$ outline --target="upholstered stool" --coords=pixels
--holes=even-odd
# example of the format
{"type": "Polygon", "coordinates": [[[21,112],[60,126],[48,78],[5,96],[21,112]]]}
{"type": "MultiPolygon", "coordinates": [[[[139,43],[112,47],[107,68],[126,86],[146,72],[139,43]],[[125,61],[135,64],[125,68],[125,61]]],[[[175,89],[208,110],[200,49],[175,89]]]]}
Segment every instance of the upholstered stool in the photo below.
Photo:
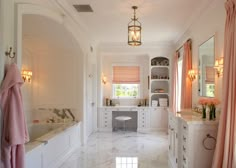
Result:
{"type": "Polygon", "coordinates": [[[122,121],[124,124],[124,131],[126,131],[126,122],[127,120],[131,120],[132,118],[128,116],[119,116],[114,118],[118,121],[122,121]]]}

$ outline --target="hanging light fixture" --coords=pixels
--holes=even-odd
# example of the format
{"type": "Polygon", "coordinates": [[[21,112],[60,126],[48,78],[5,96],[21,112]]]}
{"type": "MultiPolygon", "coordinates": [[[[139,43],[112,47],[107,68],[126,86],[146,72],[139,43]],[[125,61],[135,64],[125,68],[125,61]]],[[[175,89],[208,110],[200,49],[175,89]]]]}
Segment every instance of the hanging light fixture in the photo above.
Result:
{"type": "Polygon", "coordinates": [[[134,9],[134,15],[132,19],[131,17],[131,21],[128,24],[128,44],[132,46],[138,46],[142,44],[141,41],[141,23],[139,22],[137,17],[136,16],[136,9],[139,7],[135,6],[132,6],[133,11],[134,9]]]}

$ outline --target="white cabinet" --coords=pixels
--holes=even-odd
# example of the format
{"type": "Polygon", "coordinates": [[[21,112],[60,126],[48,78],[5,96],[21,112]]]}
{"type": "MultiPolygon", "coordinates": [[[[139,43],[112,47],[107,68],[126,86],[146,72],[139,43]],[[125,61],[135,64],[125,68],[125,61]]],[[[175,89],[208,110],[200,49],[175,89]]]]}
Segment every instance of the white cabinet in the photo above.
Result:
{"type": "Polygon", "coordinates": [[[157,131],[158,130],[162,130],[166,131],[168,128],[168,113],[166,107],[129,107],[131,108],[125,107],[102,107],[98,110],[99,112],[98,117],[99,121],[98,122],[98,126],[100,131],[112,131],[112,111],[120,111],[137,112],[137,120],[138,130],[148,131],[149,130],[157,131]]]}
{"type": "Polygon", "coordinates": [[[168,113],[166,108],[164,107],[157,107],[155,108],[150,108],[150,125],[151,129],[156,130],[165,130],[166,132],[168,125],[168,113]]]}
{"type": "MultiPolygon", "coordinates": [[[[100,131],[112,131],[112,112],[115,111],[124,111],[133,112],[137,112],[137,120],[138,130],[145,130],[150,129],[151,125],[150,124],[150,109],[152,108],[146,107],[129,107],[131,108],[125,107],[102,107],[97,111],[99,111],[98,118],[99,118],[98,125],[100,131]]],[[[160,117],[157,117],[153,120],[158,120],[158,118],[163,116],[164,116],[161,112],[159,116],[160,117]]],[[[154,121],[153,121],[154,123],[156,122],[154,121]]],[[[161,123],[163,122],[162,120],[161,123]]]]}
{"type": "Polygon", "coordinates": [[[216,144],[217,130],[218,126],[218,122],[214,122],[214,121],[208,123],[202,124],[190,124],[185,121],[185,120],[181,119],[182,130],[181,134],[182,138],[182,144],[180,144],[180,152],[182,155],[182,159],[180,156],[180,167],[203,168],[207,168],[211,167],[214,153],[214,149],[216,144]]]}
{"type": "Polygon", "coordinates": [[[202,120],[200,114],[199,116],[193,115],[178,115],[178,117],[174,116],[173,114],[169,112],[169,127],[168,131],[169,135],[168,137],[169,141],[169,163],[172,168],[199,168],[199,167],[203,168],[207,168],[211,167],[216,141],[218,125],[218,121],[214,121],[202,120]]]}
{"type": "Polygon", "coordinates": [[[177,117],[176,119],[172,113],[169,113],[169,114],[168,133],[169,149],[168,155],[169,159],[169,163],[171,166],[169,167],[176,168],[177,168],[178,160],[178,142],[179,144],[178,139],[178,122],[177,117]]]}
{"type": "Polygon", "coordinates": [[[138,111],[138,130],[148,129],[150,126],[150,115],[149,108],[139,108],[138,111]]]}
{"type": "Polygon", "coordinates": [[[99,119],[98,124],[99,122],[99,129],[102,130],[107,130],[111,131],[112,129],[112,108],[108,108],[110,107],[106,108],[100,108],[99,111],[99,119]]]}

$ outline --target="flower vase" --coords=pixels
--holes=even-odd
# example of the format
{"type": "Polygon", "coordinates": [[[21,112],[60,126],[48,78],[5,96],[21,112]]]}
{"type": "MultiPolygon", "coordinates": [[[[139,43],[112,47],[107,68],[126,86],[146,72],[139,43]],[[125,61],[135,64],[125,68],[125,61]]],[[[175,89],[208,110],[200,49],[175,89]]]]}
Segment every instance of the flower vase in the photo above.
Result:
{"type": "Polygon", "coordinates": [[[209,116],[209,120],[213,120],[214,118],[214,113],[215,109],[214,111],[215,108],[213,107],[210,108],[209,116]]]}
{"type": "Polygon", "coordinates": [[[202,118],[205,119],[206,117],[206,107],[203,107],[202,112],[202,118]]]}
{"type": "Polygon", "coordinates": [[[216,108],[214,107],[212,107],[212,114],[213,112],[212,116],[213,114],[213,119],[217,118],[216,117],[216,108]]]}

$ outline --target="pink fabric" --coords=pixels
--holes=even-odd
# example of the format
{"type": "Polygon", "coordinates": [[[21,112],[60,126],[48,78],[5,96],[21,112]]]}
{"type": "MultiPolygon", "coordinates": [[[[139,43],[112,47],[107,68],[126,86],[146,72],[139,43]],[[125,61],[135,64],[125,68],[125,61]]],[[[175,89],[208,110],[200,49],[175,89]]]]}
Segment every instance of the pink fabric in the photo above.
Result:
{"type": "Polygon", "coordinates": [[[210,66],[206,66],[206,78],[205,82],[208,83],[213,83],[214,85],[215,77],[215,71],[214,67],[210,66]]]}
{"type": "Polygon", "coordinates": [[[219,125],[217,139],[217,143],[216,147],[213,161],[212,168],[235,168],[236,166],[236,137],[236,32],[235,34],[236,26],[236,0],[228,0],[225,4],[227,16],[226,17],[225,33],[224,50],[224,59],[223,82],[223,91],[222,104],[222,108],[219,125]]]}
{"type": "Polygon", "coordinates": [[[23,109],[22,97],[20,88],[23,83],[21,76],[16,64],[11,64],[6,67],[6,74],[3,82],[1,87],[0,96],[0,101],[1,109],[3,116],[2,134],[1,138],[2,142],[1,147],[1,168],[24,168],[24,155],[25,151],[24,148],[24,144],[29,140],[28,135],[23,109]]]}
{"type": "Polygon", "coordinates": [[[128,84],[126,83],[133,84],[139,84],[140,82],[140,67],[138,66],[113,66],[113,81],[112,79],[113,84],[128,84]]]}
{"type": "Polygon", "coordinates": [[[189,39],[184,45],[183,65],[182,70],[182,81],[181,98],[181,109],[191,108],[192,106],[192,85],[191,81],[188,76],[188,72],[191,68],[192,70],[192,61],[191,46],[191,42],[189,39]]]}
{"type": "Polygon", "coordinates": [[[178,61],[179,53],[177,50],[174,56],[173,62],[173,66],[171,67],[173,67],[172,72],[173,76],[172,87],[171,85],[172,89],[172,95],[171,99],[172,97],[171,104],[172,102],[171,109],[171,110],[175,115],[177,111],[178,100],[179,101],[177,97],[178,80],[178,61]]]}

